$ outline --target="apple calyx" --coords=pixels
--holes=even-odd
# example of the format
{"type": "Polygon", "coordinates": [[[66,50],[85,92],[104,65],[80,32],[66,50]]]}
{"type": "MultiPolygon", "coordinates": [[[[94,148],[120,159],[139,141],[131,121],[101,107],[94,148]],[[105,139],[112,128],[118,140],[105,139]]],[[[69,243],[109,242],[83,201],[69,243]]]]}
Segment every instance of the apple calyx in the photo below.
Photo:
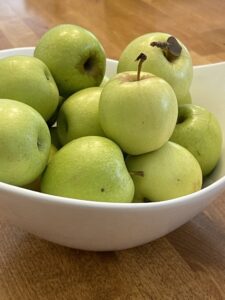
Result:
{"type": "Polygon", "coordinates": [[[137,81],[141,80],[140,79],[140,75],[143,62],[147,59],[147,57],[144,53],[140,53],[136,59],[135,61],[139,61],[138,66],[137,77],[137,81]]]}
{"type": "Polygon", "coordinates": [[[132,175],[144,177],[144,171],[129,171],[130,175],[132,175]]]}
{"type": "Polygon", "coordinates": [[[164,42],[156,41],[150,43],[150,44],[152,47],[156,47],[161,48],[166,58],[171,62],[180,56],[182,49],[181,45],[180,45],[175,37],[171,36],[166,40],[168,41],[164,42]]]}

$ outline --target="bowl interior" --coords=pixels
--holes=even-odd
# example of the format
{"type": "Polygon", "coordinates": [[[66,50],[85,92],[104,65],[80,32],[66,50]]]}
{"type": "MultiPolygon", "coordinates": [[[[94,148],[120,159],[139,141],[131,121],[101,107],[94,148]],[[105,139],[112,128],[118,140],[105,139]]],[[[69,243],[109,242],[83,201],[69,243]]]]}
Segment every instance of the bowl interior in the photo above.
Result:
{"type": "MultiPolygon", "coordinates": [[[[223,140],[222,153],[221,158],[217,166],[211,174],[205,178],[204,183],[204,187],[209,185],[221,178],[225,175],[225,118],[225,86],[224,82],[225,76],[225,61],[220,63],[198,66],[194,66],[194,72],[193,81],[191,87],[191,93],[194,104],[200,105],[206,108],[214,114],[218,119],[222,128],[223,134],[223,140]]],[[[17,55],[33,55],[34,47],[27,47],[25,48],[18,48],[2,50],[0,52],[0,59],[8,56],[17,55]]],[[[117,65],[117,61],[115,60],[107,59],[107,63],[106,74],[109,78],[116,74],[117,65]]]]}
{"type": "Polygon", "coordinates": [[[223,138],[222,153],[220,160],[217,166],[214,170],[204,181],[204,186],[207,186],[216,181],[225,175],[225,86],[224,82],[225,76],[225,61],[220,63],[212,64],[194,67],[194,76],[191,88],[191,94],[193,98],[193,103],[195,103],[206,108],[214,114],[218,119],[222,129],[223,134],[223,138]]]}

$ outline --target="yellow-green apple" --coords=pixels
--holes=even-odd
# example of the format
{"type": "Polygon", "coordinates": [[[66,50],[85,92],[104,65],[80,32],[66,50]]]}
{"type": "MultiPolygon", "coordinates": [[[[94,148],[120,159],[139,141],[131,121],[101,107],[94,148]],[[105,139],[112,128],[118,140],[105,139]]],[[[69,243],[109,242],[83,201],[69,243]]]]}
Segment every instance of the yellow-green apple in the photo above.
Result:
{"type": "Polygon", "coordinates": [[[168,141],[175,127],[178,113],[177,100],[174,92],[170,85],[163,79],[149,73],[143,72],[140,73],[140,79],[135,71],[120,73],[111,78],[103,88],[100,99],[99,106],[99,116],[101,126],[106,136],[116,142],[121,148],[125,152],[129,154],[136,155],[141,154],[155,150],[159,148],[168,141]]]}
{"type": "Polygon", "coordinates": [[[132,71],[137,70],[137,66],[135,62],[136,57],[140,52],[144,52],[148,57],[148,59],[141,70],[143,71],[152,73],[166,80],[173,88],[178,100],[183,98],[189,90],[192,81],[193,73],[192,59],[188,50],[182,42],[167,33],[159,32],[153,32],[138,37],[129,43],[120,56],[117,72],[132,71]]]}
{"type": "Polygon", "coordinates": [[[48,164],[50,162],[58,150],[54,144],[51,144],[49,156],[48,160],[48,164]]]}
{"type": "Polygon", "coordinates": [[[92,87],[90,88],[84,89],[71,95],[63,104],[59,112],[57,120],[57,130],[59,139],[62,145],[64,145],[73,139],[78,138],[84,136],[104,136],[104,133],[100,125],[99,120],[99,115],[98,111],[100,95],[101,95],[102,89],[101,87],[92,87]]]}
{"type": "Polygon", "coordinates": [[[153,201],[162,201],[183,196],[200,190],[202,185],[202,172],[199,163],[189,151],[183,147],[175,143],[169,141],[158,150],[138,156],[128,156],[126,160],[126,164],[134,182],[135,188],[134,202],[153,201]]]}
{"type": "MultiPolygon", "coordinates": [[[[42,174],[38,176],[35,180],[28,184],[22,187],[24,188],[35,191],[39,191],[40,193],[40,188],[41,178],[42,174]]],[[[47,164],[48,163],[49,163],[57,151],[57,148],[52,144],[51,144],[49,156],[47,164]]]]}
{"type": "Polygon", "coordinates": [[[173,133],[170,140],[179,144],[188,149],[195,157],[198,161],[201,167],[204,176],[208,175],[215,167],[220,157],[222,148],[222,131],[219,123],[216,117],[210,112],[206,108],[199,106],[191,104],[185,104],[179,106],[178,115],[178,119],[177,124],[173,133]]]}
{"type": "Polygon", "coordinates": [[[21,102],[8,99],[0,99],[0,177],[0,181],[14,185],[23,186],[35,180],[43,171],[47,163],[49,155],[51,143],[50,133],[47,124],[41,115],[31,107],[21,102]]]}
{"type": "Polygon", "coordinates": [[[27,104],[31,106],[39,112],[46,121],[50,118],[56,109],[58,104],[59,95],[57,86],[47,66],[43,62],[36,58],[28,56],[10,56],[12,57],[7,57],[0,60],[0,98],[5,98],[20,101],[27,104]]]}
{"type": "Polygon", "coordinates": [[[105,73],[106,59],[104,50],[99,40],[89,31],[79,26],[68,24],[62,24],[48,30],[40,39],[35,49],[34,56],[42,60],[49,68],[56,82],[60,92],[60,95],[67,97],[77,91],[92,86],[99,86],[101,83],[105,73]]]}
{"type": "Polygon", "coordinates": [[[187,91],[189,92],[185,95],[184,96],[183,98],[179,98],[178,100],[178,104],[180,105],[185,104],[192,104],[192,97],[190,91],[187,91]]]}
{"type": "Polygon", "coordinates": [[[47,167],[43,175],[41,185],[41,191],[45,193],[67,197],[88,200],[107,202],[131,202],[134,194],[134,185],[130,175],[127,171],[122,152],[118,146],[112,141],[104,137],[93,136],[89,136],[76,139],[63,146],[55,155],[47,167]]]}

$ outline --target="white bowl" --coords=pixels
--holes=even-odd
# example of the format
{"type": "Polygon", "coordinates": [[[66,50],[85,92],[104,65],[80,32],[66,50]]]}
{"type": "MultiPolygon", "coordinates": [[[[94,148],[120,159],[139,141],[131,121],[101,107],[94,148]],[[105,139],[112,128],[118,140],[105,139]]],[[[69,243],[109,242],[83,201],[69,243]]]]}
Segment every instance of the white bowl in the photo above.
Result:
{"type": "MultiPolygon", "coordinates": [[[[129,204],[103,203],[58,197],[31,191],[0,182],[0,215],[14,224],[44,239],[63,245],[79,249],[103,251],[125,249],[147,243],[168,233],[177,228],[192,218],[215,200],[218,195],[225,189],[225,166],[224,143],[223,152],[220,162],[214,172],[205,180],[204,187],[201,191],[179,198],[156,203],[133,203],[129,204]]],[[[225,62],[214,64],[194,67],[194,78],[191,91],[194,103],[199,104],[207,108],[217,116],[225,134],[225,62]]],[[[32,55],[34,48],[19,48],[0,51],[0,58],[11,55],[32,55]]],[[[110,76],[116,72],[117,61],[107,59],[107,75],[110,76]]]]}

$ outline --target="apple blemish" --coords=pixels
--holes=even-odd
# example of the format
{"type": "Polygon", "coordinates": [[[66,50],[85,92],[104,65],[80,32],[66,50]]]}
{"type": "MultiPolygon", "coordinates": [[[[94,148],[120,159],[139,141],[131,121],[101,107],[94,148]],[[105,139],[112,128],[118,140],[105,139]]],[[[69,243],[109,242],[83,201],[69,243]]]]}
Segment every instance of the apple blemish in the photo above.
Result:
{"type": "Polygon", "coordinates": [[[150,44],[153,47],[157,47],[161,49],[162,49],[163,52],[168,61],[172,62],[177,58],[180,56],[182,49],[181,45],[180,45],[175,37],[171,36],[166,40],[168,41],[165,42],[155,41],[150,44]]]}

